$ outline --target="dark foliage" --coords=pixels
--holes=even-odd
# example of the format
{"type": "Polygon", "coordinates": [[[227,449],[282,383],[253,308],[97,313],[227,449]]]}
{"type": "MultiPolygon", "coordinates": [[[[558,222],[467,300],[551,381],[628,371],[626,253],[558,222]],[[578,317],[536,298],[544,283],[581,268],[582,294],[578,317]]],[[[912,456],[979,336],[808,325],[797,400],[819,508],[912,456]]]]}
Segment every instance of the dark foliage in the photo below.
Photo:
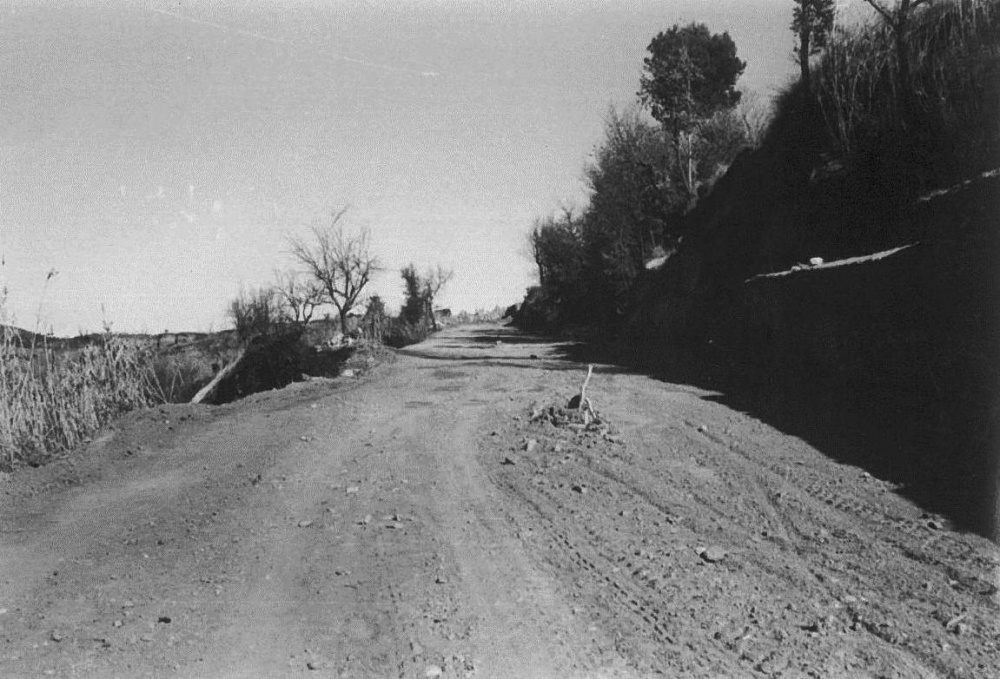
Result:
{"type": "Polygon", "coordinates": [[[361,331],[363,336],[370,341],[380,343],[384,341],[385,336],[388,326],[389,319],[384,302],[379,295],[374,295],[369,299],[364,317],[361,322],[361,331]]]}
{"type": "Polygon", "coordinates": [[[432,332],[430,325],[425,319],[415,323],[409,322],[401,317],[389,319],[383,340],[385,345],[395,348],[400,348],[421,342],[427,338],[432,332]]]}
{"type": "Polygon", "coordinates": [[[818,53],[826,46],[828,38],[833,29],[836,10],[835,0],[795,0],[791,29],[795,35],[796,41],[794,52],[799,62],[801,77],[808,89],[810,80],[810,57],[818,53]]]}
{"type": "Polygon", "coordinates": [[[706,25],[693,23],[683,27],[676,25],[667,31],[659,33],[648,46],[649,56],[644,59],[645,71],[640,82],[639,98],[650,110],[654,118],[672,130],[687,130],[695,120],[708,117],[718,110],[733,107],[739,102],[741,93],[735,89],[735,84],[747,65],[736,57],[736,45],[727,32],[712,35],[706,25]]]}

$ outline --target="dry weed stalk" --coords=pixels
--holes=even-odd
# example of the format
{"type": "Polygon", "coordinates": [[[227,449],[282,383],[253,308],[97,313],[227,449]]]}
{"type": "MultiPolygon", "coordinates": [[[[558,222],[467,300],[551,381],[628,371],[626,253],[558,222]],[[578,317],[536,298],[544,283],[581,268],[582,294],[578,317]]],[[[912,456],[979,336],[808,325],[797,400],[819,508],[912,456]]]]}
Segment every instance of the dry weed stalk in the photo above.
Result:
{"type": "MultiPolygon", "coordinates": [[[[835,31],[812,76],[813,91],[836,152],[847,158],[871,146],[874,140],[891,139],[920,148],[933,139],[939,148],[927,149],[928,161],[945,173],[950,165],[970,166],[972,171],[984,170],[996,153],[996,108],[1000,58],[997,37],[1000,26],[1000,3],[995,0],[973,0],[927,7],[909,29],[904,56],[897,51],[891,31],[882,23],[835,31]]],[[[926,177],[932,183],[942,178],[926,177]]]]}
{"type": "Polygon", "coordinates": [[[13,328],[5,326],[0,335],[0,466],[7,469],[23,464],[40,464],[53,455],[71,449],[114,417],[129,410],[150,405],[161,400],[148,355],[107,332],[98,342],[76,350],[55,351],[46,341],[34,339],[27,345],[13,328]]]}
{"type": "Polygon", "coordinates": [[[596,414],[590,401],[586,396],[586,390],[592,376],[594,367],[591,363],[588,367],[588,373],[581,387],[580,392],[571,399],[568,405],[569,409],[575,409],[583,414],[585,425],[589,425],[592,421],[596,419],[596,414]]]}

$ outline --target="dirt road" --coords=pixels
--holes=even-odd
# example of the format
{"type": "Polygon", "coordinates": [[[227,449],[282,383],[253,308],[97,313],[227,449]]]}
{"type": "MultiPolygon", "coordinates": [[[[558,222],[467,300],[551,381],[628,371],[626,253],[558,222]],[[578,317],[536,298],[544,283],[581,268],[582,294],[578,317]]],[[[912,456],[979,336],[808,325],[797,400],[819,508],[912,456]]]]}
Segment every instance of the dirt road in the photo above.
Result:
{"type": "Polygon", "coordinates": [[[172,406],[131,415],[63,462],[0,479],[0,677],[697,677],[1000,677],[1000,554],[982,538],[960,534],[895,494],[892,486],[714,400],[710,393],[598,365],[587,391],[599,419],[587,427],[562,407],[578,391],[586,367],[561,359],[558,348],[493,325],[450,330],[360,377],[307,382],[222,407],[172,406]]]}

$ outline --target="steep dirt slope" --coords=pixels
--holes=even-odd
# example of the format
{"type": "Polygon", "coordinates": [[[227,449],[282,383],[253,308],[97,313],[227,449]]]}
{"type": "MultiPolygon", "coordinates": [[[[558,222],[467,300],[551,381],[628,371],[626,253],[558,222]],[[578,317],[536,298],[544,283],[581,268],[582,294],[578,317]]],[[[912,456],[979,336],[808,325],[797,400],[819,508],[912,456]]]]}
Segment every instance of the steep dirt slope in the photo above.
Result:
{"type": "Polygon", "coordinates": [[[0,482],[0,676],[126,677],[645,677],[881,677],[1000,676],[998,598],[1000,558],[990,543],[957,533],[894,494],[891,486],[717,402],[711,393],[598,366],[587,392],[606,426],[582,426],[560,408],[578,389],[586,368],[560,358],[560,348],[493,325],[447,331],[359,380],[315,381],[220,407],[178,406],[132,415],[71,458],[44,469],[24,471],[0,482]]]}

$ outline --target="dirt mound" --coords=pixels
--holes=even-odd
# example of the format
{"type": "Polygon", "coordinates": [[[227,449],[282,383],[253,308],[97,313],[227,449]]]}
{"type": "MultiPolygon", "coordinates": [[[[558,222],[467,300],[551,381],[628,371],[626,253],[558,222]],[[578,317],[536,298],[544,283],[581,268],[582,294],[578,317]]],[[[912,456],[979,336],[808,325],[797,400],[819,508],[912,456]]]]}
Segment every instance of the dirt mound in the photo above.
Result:
{"type": "Polygon", "coordinates": [[[616,440],[610,423],[596,411],[591,408],[565,407],[552,405],[545,407],[534,406],[530,412],[529,421],[534,424],[546,424],[557,429],[567,429],[578,432],[595,434],[612,440],[616,440]]]}

